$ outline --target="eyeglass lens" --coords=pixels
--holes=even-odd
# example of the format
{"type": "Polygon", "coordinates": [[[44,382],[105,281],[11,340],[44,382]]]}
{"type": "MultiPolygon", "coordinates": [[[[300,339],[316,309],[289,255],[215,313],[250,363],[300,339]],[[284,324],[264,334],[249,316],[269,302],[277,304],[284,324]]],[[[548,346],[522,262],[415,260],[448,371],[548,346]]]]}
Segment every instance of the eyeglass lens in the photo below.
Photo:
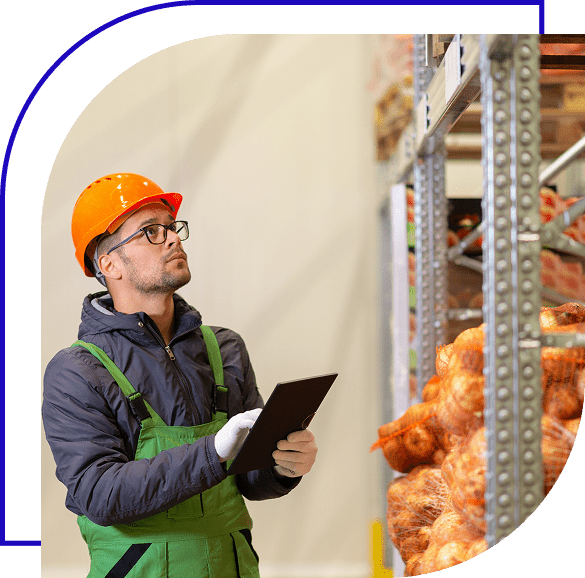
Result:
{"type": "Polygon", "coordinates": [[[188,226],[186,222],[182,221],[177,221],[167,226],[160,224],[155,224],[144,228],[145,233],[149,241],[154,244],[161,244],[165,242],[167,235],[167,229],[177,234],[182,242],[187,239],[189,235],[188,226]]]}

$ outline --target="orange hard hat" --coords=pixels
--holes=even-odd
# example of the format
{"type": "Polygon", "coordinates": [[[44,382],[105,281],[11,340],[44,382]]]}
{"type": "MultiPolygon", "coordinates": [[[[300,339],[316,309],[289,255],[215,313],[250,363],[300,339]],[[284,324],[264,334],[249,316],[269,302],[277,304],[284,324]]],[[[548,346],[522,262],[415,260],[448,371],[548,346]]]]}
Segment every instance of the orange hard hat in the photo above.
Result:
{"type": "Polygon", "coordinates": [[[129,173],[117,173],[105,176],[93,182],[81,193],[74,207],[71,226],[76,258],[88,278],[94,276],[92,263],[99,236],[106,232],[112,233],[135,211],[142,206],[153,203],[164,203],[175,219],[183,197],[177,193],[165,193],[159,186],[149,179],[140,175],[129,173]]]}

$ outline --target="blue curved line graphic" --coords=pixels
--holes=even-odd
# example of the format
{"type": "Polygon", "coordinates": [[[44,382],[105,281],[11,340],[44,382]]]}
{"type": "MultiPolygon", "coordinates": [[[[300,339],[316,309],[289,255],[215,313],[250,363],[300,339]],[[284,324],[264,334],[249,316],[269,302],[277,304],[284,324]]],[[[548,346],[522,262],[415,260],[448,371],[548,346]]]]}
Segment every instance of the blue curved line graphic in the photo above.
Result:
{"type": "MultiPolygon", "coordinates": [[[[6,180],[9,161],[15,139],[23,119],[32,102],[41,88],[54,71],[76,50],[95,36],[121,22],[142,14],[166,8],[191,5],[197,5],[201,3],[187,0],[153,5],[127,13],[108,22],[97,28],[85,36],[72,46],[49,68],[36,85],[30,94],[20,112],[11,133],[3,163],[0,187],[0,195],[4,197],[0,203],[2,215],[2,222],[5,222],[5,196],[6,180]]],[[[6,462],[5,445],[0,443],[0,517],[2,524],[2,533],[0,537],[0,546],[41,546],[41,541],[12,541],[6,540],[6,507],[5,503],[6,477],[6,462]]],[[[2,377],[0,392],[0,423],[5,424],[5,383],[2,377]]],[[[0,253],[0,269],[5,277],[5,262],[4,249],[0,253]]],[[[5,307],[1,306],[1,326],[5,328],[5,307]]],[[[2,332],[1,343],[5,352],[5,332],[2,332]]]]}
{"type": "MultiPolygon", "coordinates": [[[[50,67],[37,84],[27,99],[21,110],[10,136],[3,164],[0,185],[0,195],[4,195],[8,165],[9,160],[15,138],[24,116],[37,93],[54,71],[76,50],[96,35],[119,23],[141,14],[167,8],[191,5],[198,5],[202,3],[189,0],[180,0],[150,6],[135,10],[112,20],[94,30],[85,36],[70,48],[50,67]]],[[[505,6],[513,3],[522,5],[539,7],[539,33],[544,34],[544,0],[533,2],[524,0],[519,2],[486,2],[485,5],[498,5],[505,6]]],[[[470,3],[463,0],[457,0],[450,3],[456,5],[465,5],[470,3]]],[[[436,5],[439,3],[415,3],[419,5],[436,5]]],[[[381,4],[375,1],[368,4],[381,4]]],[[[301,6],[306,3],[296,3],[301,6]]],[[[216,4],[213,2],[205,4],[216,4]]]]}
{"type": "MultiPolygon", "coordinates": [[[[19,114],[10,135],[3,162],[0,183],[0,197],[5,197],[8,166],[15,139],[24,117],[34,99],[44,84],[57,68],[74,52],[95,36],[119,23],[139,15],[167,8],[201,5],[203,3],[190,0],[179,0],[177,1],[156,4],[132,11],[116,18],[97,28],[83,37],[58,58],[37,83],[28,97],[19,114]]],[[[2,522],[2,533],[0,537],[0,546],[41,546],[41,541],[6,541],[6,508],[5,504],[6,474],[6,464],[5,445],[0,443],[0,518],[2,522]]],[[[516,5],[539,6],[539,33],[544,34],[544,0],[536,2],[523,0],[515,2],[498,1],[484,2],[479,0],[477,4],[497,6],[516,5]]],[[[0,423],[5,424],[5,383],[3,377],[0,381],[0,423]]],[[[0,253],[0,268],[4,281],[5,271],[5,258],[3,249],[0,253]]],[[[0,318],[1,326],[5,328],[5,309],[3,305],[0,309],[0,318]]],[[[5,222],[5,203],[4,198],[0,204],[0,209],[2,216],[2,222],[5,222]]],[[[449,3],[456,5],[469,5],[469,1],[461,0],[456,0],[449,3]]],[[[2,348],[5,352],[5,333],[2,332],[1,340],[2,348]]],[[[419,3],[415,5],[438,5],[438,3],[419,3]]],[[[367,4],[384,5],[380,2],[370,2],[367,4]]],[[[310,5],[312,4],[301,2],[293,5],[310,5]]],[[[205,2],[207,6],[216,2],[205,2]]],[[[327,5],[329,2],[322,2],[321,5],[327,5]]]]}
{"type": "Polygon", "coordinates": [[[189,0],[182,0],[162,4],[158,4],[135,10],[112,20],[97,28],[85,36],[68,49],[46,72],[36,85],[26,101],[19,114],[10,136],[3,164],[0,188],[0,194],[5,194],[6,179],[9,160],[16,135],[19,129],[25,114],[39,91],[54,71],[74,52],[93,37],[119,23],[141,14],[172,7],[201,4],[202,3],[189,0]]]}

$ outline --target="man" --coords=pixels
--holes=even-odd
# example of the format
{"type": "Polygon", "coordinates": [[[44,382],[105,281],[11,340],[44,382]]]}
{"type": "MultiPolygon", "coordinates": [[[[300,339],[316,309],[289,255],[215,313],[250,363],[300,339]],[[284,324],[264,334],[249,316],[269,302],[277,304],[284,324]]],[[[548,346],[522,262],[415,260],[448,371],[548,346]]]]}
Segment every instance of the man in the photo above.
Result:
{"type": "Polygon", "coordinates": [[[90,578],[155,577],[160,576],[242,578],[258,576],[258,560],[251,541],[252,524],[242,497],[257,501],[286,495],[313,466],[317,450],[313,434],[307,430],[295,432],[277,444],[274,467],[227,477],[226,461],[234,457],[263,406],[245,345],[237,333],[224,328],[202,326],[200,314],[175,293],[192,278],[182,243],[189,238],[187,221],[175,221],[182,196],[165,192],[148,178],[132,174],[111,174],[90,184],[80,195],[73,212],[72,233],[77,259],[87,276],[96,276],[108,291],[89,295],[84,301],[77,343],[57,354],[47,366],[44,380],[43,423],[57,466],[56,475],[67,487],[66,507],[78,516],[78,523],[91,554],[90,578]]]}

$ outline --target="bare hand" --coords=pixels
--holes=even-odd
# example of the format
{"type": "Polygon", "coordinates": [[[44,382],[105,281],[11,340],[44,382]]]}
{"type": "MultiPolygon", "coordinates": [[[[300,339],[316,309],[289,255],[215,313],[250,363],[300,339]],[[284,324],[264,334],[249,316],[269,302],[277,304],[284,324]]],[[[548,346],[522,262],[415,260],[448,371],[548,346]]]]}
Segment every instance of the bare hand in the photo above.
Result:
{"type": "Polygon", "coordinates": [[[318,450],[313,433],[307,429],[294,432],[288,435],[286,440],[278,441],[277,448],[272,455],[277,464],[274,469],[277,475],[285,477],[298,477],[304,475],[310,471],[315,461],[318,450]]]}

